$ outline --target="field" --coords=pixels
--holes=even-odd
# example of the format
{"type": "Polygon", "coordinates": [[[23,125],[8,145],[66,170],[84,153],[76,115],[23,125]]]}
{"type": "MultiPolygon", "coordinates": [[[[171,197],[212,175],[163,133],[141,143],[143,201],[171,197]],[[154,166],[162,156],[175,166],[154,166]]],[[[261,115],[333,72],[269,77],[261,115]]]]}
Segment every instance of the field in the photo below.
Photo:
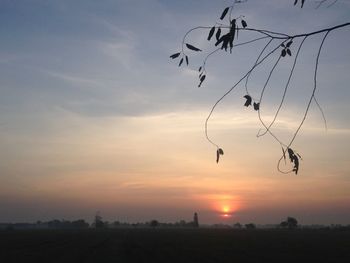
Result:
{"type": "Polygon", "coordinates": [[[0,231],[0,260],[7,263],[34,262],[120,262],[124,263],[131,262],[160,262],[164,263],[173,262],[181,263],[186,262],[202,263],[211,262],[284,262],[350,262],[350,230],[244,230],[222,229],[133,229],[91,230],[28,230],[0,231]]]}

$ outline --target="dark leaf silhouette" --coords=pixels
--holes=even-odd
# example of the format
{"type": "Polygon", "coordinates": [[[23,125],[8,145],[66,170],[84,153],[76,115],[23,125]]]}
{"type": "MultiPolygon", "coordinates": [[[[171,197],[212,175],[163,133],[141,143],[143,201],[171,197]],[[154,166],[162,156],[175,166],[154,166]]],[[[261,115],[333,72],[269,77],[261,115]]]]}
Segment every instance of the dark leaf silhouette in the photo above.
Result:
{"type": "Polygon", "coordinates": [[[220,157],[220,155],[224,155],[224,153],[222,149],[220,148],[218,149],[217,150],[216,155],[217,159],[216,157],[216,161],[218,164],[220,157]]]}
{"type": "Polygon", "coordinates": [[[296,155],[292,149],[288,148],[288,152],[291,163],[294,163],[293,171],[296,173],[294,174],[298,174],[299,166],[299,159],[297,155],[299,154],[296,155]]]}
{"type": "Polygon", "coordinates": [[[181,53],[176,53],[172,55],[171,54],[170,58],[174,59],[178,57],[180,54],[181,53]]]}
{"type": "Polygon", "coordinates": [[[221,37],[215,44],[215,46],[217,46],[222,43],[221,49],[225,49],[225,51],[227,51],[228,45],[231,41],[231,33],[228,33],[222,36],[221,37]]]}
{"type": "Polygon", "coordinates": [[[291,41],[293,40],[289,41],[286,45],[287,49],[288,48],[292,45],[293,41],[291,41]]]}
{"type": "Polygon", "coordinates": [[[210,41],[212,37],[213,36],[215,31],[215,27],[212,27],[209,33],[207,40],[210,41]]]}
{"type": "Polygon", "coordinates": [[[284,57],[286,56],[286,50],[284,48],[281,53],[281,56],[284,57]]]}
{"type": "Polygon", "coordinates": [[[218,41],[220,39],[221,33],[221,28],[218,28],[216,35],[216,40],[218,41]]]}
{"type": "Polygon", "coordinates": [[[185,58],[186,58],[186,64],[189,65],[189,60],[187,54],[185,58]]]}
{"type": "Polygon", "coordinates": [[[202,51],[202,50],[190,44],[186,43],[187,48],[194,51],[202,51]]]}
{"type": "Polygon", "coordinates": [[[227,14],[229,10],[229,7],[225,8],[220,18],[222,21],[224,19],[227,14]]]}
{"type": "Polygon", "coordinates": [[[285,48],[284,42],[283,44],[282,42],[281,47],[284,47],[285,48]]]}
{"type": "Polygon", "coordinates": [[[294,151],[292,149],[288,148],[287,150],[288,150],[289,157],[291,162],[293,162],[294,151]]]}
{"type": "Polygon", "coordinates": [[[290,56],[292,55],[291,51],[289,50],[291,49],[286,49],[287,54],[290,56]]]}
{"type": "MultiPolygon", "coordinates": [[[[230,32],[228,36],[228,41],[230,45],[230,52],[232,52],[234,37],[235,39],[236,27],[236,19],[234,19],[231,21],[231,25],[230,32]]],[[[227,46],[225,46],[225,50],[227,50],[227,46]]]]}
{"type": "Polygon", "coordinates": [[[294,4],[295,6],[298,2],[298,0],[295,0],[294,4]]]}
{"type": "Polygon", "coordinates": [[[182,58],[179,63],[179,68],[182,64],[184,59],[182,58]]]}
{"type": "Polygon", "coordinates": [[[247,95],[244,96],[244,97],[246,100],[245,104],[243,105],[247,107],[251,105],[252,104],[252,100],[251,96],[247,95]]]}
{"type": "Polygon", "coordinates": [[[199,67],[198,71],[200,72],[202,69],[202,67],[199,67]]]}
{"type": "Polygon", "coordinates": [[[293,162],[294,160],[294,166],[293,171],[296,173],[294,174],[298,174],[299,166],[299,160],[297,156],[295,155],[294,156],[293,162]]]}
{"type": "Polygon", "coordinates": [[[226,35],[222,36],[217,40],[217,42],[215,44],[215,46],[217,46],[224,41],[226,35]]]}
{"type": "Polygon", "coordinates": [[[198,86],[198,87],[202,87],[201,86],[206,77],[206,75],[202,75],[200,78],[200,82],[198,86]]]}
{"type": "Polygon", "coordinates": [[[201,78],[203,73],[202,71],[199,75],[199,78],[201,78]]]}
{"type": "Polygon", "coordinates": [[[255,103],[254,101],[253,107],[254,105],[254,110],[258,111],[260,108],[260,103],[255,103]]]}
{"type": "Polygon", "coordinates": [[[242,27],[245,28],[247,27],[247,24],[245,20],[241,20],[242,27]]]}

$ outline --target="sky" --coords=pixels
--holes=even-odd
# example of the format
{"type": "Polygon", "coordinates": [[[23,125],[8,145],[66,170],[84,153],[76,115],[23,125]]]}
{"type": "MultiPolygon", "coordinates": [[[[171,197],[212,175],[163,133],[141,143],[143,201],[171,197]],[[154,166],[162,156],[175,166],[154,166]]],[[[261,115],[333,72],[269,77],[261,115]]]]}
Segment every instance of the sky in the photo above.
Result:
{"type": "MultiPolygon", "coordinates": [[[[163,222],[190,221],[197,211],[200,223],[240,223],[275,224],[292,215],[302,224],[350,224],[350,104],[350,74],[350,27],[331,31],[324,44],[319,63],[316,95],[327,120],[327,131],[319,110],[313,102],[305,122],[292,147],[303,156],[298,175],[278,173],[276,165],[281,155],[281,147],[271,136],[255,137],[262,126],[253,107],[244,107],[245,87],[240,85],[218,105],[208,124],[210,138],[223,148],[224,154],[216,164],[216,148],[205,139],[204,123],[214,103],[247,72],[266,43],[266,39],[235,48],[232,53],[219,51],[206,62],[207,77],[202,87],[198,88],[198,69],[206,55],[216,48],[206,40],[209,29],[194,30],[185,41],[200,48],[202,52],[188,51],[190,65],[178,67],[178,60],[171,60],[168,56],[181,50],[182,39],[188,30],[197,26],[213,26],[223,11],[233,1],[190,0],[173,1],[165,0],[26,0],[0,0],[0,222],[32,222],[38,220],[65,219],[69,220],[83,218],[91,222],[97,210],[106,221],[142,222],[156,219],[163,222]]],[[[317,9],[314,1],[307,1],[304,8],[294,7],[292,1],[251,0],[235,6],[232,17],[244,15],[249,27],[293,34],[311,32],[350,21],[350,1],[339,1],[331,7],[323,6],[317,9]]],[[[312,91],[316,54],[323,36],[314,36],[307,39],[301,51],[285,103],[272,131],[288,143],[302,118],[312,91]]],[[[261,108],[263,119],[270,121],[278,106],[300,39],[296,39],[291,47],[293,56],[281,60],[268,85],[261,108]]],[[[270,71],[279,54],[274,54],[251,75],[249,87],[253,96],[258,97],[270,71]]],[[[236,44],[262,36],[257,33],[240,32],[236,44]]]]}

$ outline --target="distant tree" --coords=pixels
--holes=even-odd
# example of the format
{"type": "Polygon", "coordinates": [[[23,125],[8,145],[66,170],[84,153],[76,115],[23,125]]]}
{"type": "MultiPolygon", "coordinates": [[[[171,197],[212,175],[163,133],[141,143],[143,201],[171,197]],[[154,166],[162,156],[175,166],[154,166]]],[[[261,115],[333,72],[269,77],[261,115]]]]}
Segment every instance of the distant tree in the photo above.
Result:
{"type": "MultiPolygon", "coordinates": [[[[208,124],[217,106],[230,94],[237,88],[244,87],[246,93],[244,106],[250,107],[257,112],[258,119],[262,127],[257,133],[257,137],[268,135],[272,137],[282,150],[277,166],[278,171],[285,174],[290,173],[298,174],[301,156],[294,147],[294,142],[302,127],[313,103],[319,108],[324,120],[325,127],[327,130],[327,123],[322,109],[316,98],[318,72],[319,62],[325,40],[331,32],[349,27],[350,21],[338,25],[326,27],[316,31],[297,34],[286,32],[276,32],[249,26],[244,15],[234,13],[236,5],[244,3],[249,0],[232,0],[232,4],[225,8],[216,22],[208,26],[197,26],[187,31],[182,40],[179,50],[170,56],[171,59],[178,59],[178,66],[189,65],[190,53],[201,53],[202,49],[189,43],[188,37],[193,31],[201,30],[205,32],[204,37],[213,43],[212,48],[204,57],[203,62],[199,67],[198,72],[199,88],[208,77],[209,72],[206,66],[209,58],[222,52],[232,53],[232,49],[238,49],[243,46],[261,43],[261,48],[257,49],[253,46],[250,50],[252,54],[256,54],[256,59],[245,73],[233,83],[223,95],[219,97],[213,105],[205,121],[205,133],[207,141],[215,147],[217,164],[224,152],[220,145],[209,135],[208,124]],[[311,87],[301,120],[293,135],[288,140],[282,139],[280,135],[273,129],[280,116],[281,108],[285,103],[287,94],[290,90],[292,81],[296,74],[295,70],[298,65],[298,57],[306,47],[305,43],[316,35],[321,37],[320,41],[315,48],[316,52],[313,64],[313,83],[311,87]],[[276,68],[282,64],[283,68],[287,60],[292,60],[291,66],[286,75],[285,84],[281,85],[281,97],[272,120],[266,120],[261,111],[265,105],[266,92],[271,85],[271,78],[276,72],[276,68]],[[259,85],[254,85],[260,88],[255,97],[250,84],[258,68],[263,66],[270,68],[265,80],[259,85]],[[243,35],[249,37],[241,41],[243,35]]],[[[338,0],[318,0],[317,8],[324,4],[333,5],[338,0]]],[[[303,7],[306,0],[293,0],[295,5],[303,7]]],[[[286,1],[291,5],[293,1],[286,1]]]]}
{"type": "Polygon", "coordinates": [[[250,224],[245,224],[245,228],[248,229],[256,229],[256,225],[253,223],[248,223],[250,224]]]}
{"type": "Polygon", "coordinates": [[[280,223],[280,227],[285,228],[294,229],[298,227],[298,223],[297,219],[296,219],[293,217],[287,217],[287,220],[280,223]]]}
{"type": "Polygon", "coordinates": [[[159,222],[156,220],[151,220],[150,222],[150,226],[154,228],[159,226],[159,222]]]}
{"type": "Polygon", "coordinates": [[[242,229],[242,224],[238,222],[234,224],[233,227],[234,228],[238,229],[242,229]]]}
{"type": "Polygon", "coordinates": [[[105,223],[103,222],[102,217],[100,214],[100,212],[96,212],[94,223],[94,227],[97,228],[103,228],[105,227],[105,223]]]}
{"type": "Polygon", "coordinates": [[[193,224],[194,227],[199,227],[198,214],[196,213],[194,213],[194,217],[193,224]]]}

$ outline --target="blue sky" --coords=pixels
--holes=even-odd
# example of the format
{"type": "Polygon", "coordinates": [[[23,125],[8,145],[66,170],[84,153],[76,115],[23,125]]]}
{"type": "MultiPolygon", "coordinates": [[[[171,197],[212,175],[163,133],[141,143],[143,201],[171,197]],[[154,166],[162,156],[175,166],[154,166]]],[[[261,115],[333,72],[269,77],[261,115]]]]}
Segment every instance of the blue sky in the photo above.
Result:
{"type": "MultiPolygon", "coordinates": [[[[349,89],[350,27],[331,32],[325,43],[320,60],[317,97],[325,112],[329,129],[325,133],[321,116],[314,104],[303,130],[295,143],[304,158],[300,177],[284,177],[275,170],[281,149],[268,136],[257,140],[255,134],[260,128],[256,115],[243,107],[245,91],[242,86],[218,107],[210,124],[211,133],[224,148],[226,153],[219,167],[214,161],[215,149],[205,141],[203,130],[204,121],[212,105],[252,64],[263,44],[255,44],[234,50],[233,54],[221,53],[207,62],[208,77],[202,88],[198,90],[197,71],[204,54],[192,54],[190,67],[178,68],[176,63],[168,57],[179,50],[182,38],[189,28],[200,25],[212,26],[222,11],[232,1],[163,1],[159,0],[129,1],[49,1],[0,1],[0,197],[1,221],[13,221],[76,217],[91,217],[98,209],[109,219],[140,221],[152,219],[152,216],[171,221],[189,217],[198,209],[205,222],[220,222],[213,211],[219,204],[227,202],[240,208],[232,220],[264,222],[276,222],[287,215],[289,209],[306,223],[349,222],[349,171],[349,89]],[[295,202],[300,202],[305,205],[299,210],[295,202]],[[284,199],[290,207],[281,205],[284,199]],[[268,216],[264,213],[264,209],[270,211],[268,216]]],[[[316,10],[312,0],[302,9],[292,6],[292,1],[250,1],[235,8],[234,15],[244,15],[250,27],[295,33],[308,32],[350,21],[350,2],[340,1],[328,9],[325,5],[316,10]]],[[[281,137],[288,139],[300,121],[312,88],[312,78],[315,56],[321,37],[312,37],[306,43],[292,83],[293,91],[289,94],[277,130],[281,137]]],[[[281,96],[280,86],[285,82],[286,70],[292,61],[285,61],[279,68],[268,92],[264,114],[270,116],[281,96]]],[[[254,94],[258,94],[270,66],[264,66],[257,70],[250,84],[254,94]]],[[[199,31],[190,36],[188,41],[201,47],[206,52],[213,49],[206,41],[207,31],[199,31]]]]}

